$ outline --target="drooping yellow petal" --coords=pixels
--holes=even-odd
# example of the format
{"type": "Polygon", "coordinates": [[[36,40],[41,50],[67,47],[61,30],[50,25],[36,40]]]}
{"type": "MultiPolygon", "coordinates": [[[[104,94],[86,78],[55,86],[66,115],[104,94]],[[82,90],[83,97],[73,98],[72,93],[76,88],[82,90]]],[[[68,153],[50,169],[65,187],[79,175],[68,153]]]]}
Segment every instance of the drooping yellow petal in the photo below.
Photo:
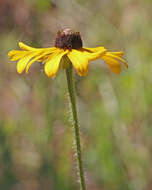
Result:
{"type": "Polygon", "coordinates": [[[106,62],[108,66],[112,71],[113,72],[116,74],[119,74],[121,70],[121,68],[122,68],[120,63],[115,59],[111,57],[105,55],[105,56],[102,57],[102,59],[106,62]]]}
{"type": "Polygon", "coordinates": [[[23,72],[26,67],[28,62],[34,57],[37,55],[37,52],[32,52],[34,53],[31,53],[26,56],[25,56],[18,61],[17,66],[17,72],[20,74],[23,72]]]}
{"type": "MultiPolygon", "coordinates": [[[[120,57],[124,54],[123,53],[122,51],[118,52],[111,52],[105,51],[107,52],[104,52],[103,56],[102,54],[100,58],[104,60],[107,64],[108,66],[112,71],[113,72],[117,74],[120,73],[122,67],[120,63],[119,62],[119,61],[123,63],[127,68],[128,66],[128,65],[124,59],[120,57]]],[[[104,50],[104,47],[95,47],[97,48],[84,48],[90,50],[91,52],[95,52],[100,50],[100,48],[102,49],[103,48],[104,50]]]]}
{"type": "MultiPolygon", "coordinates": [[[[30,61],[28,63],[26,67],[26,73],[28,73],[30,66],[35,62],[40,60],[45,56],[46,56],[47,53],[40,53],[42,54],[38,55],[30,61]]],[[[46,59],[47,59],[47,58],[46,57],[46,59]]]]}
{"type": "Polygon", "coordinates": [[[47,58],[53,53],[59,50],[59,48],[53,47],[49,48],[42,48],[43,57],[42,55],[41,59],[40,57],[38,61],[43,62],[44,62],[49,59],[47,58]]]}
{"type": "Polygon", "coordinates": [[[88,72],[89,67],[88,65],[88,61],[94,60],[99,58],[104,55],[107,50],[103,47],[99,47],[95,48],[82,48],[78,50],[72,49],[73,50],[69,52],[67,56],[68,56],[68,57],[71,61],[76,70],[80,76],[86,76],[88,72]]]}
{"type": "Polygon", "coordinates": [[[89,59],[87,54],[86,56],[86,53],[84,53],[78,50],[72,49],[72,51],[70,51],[67,55],[70,60],[72,63],[72,64],[80,76],[86,76],[88,72],[88,63],[89,59]]]}
{"type": "Polygon", "coordinates": [[[62,58],[66,53],[67,55],[68,50],[65,51],[61,49],[57,49],[59,50],[56,50],[56,52],[49,56],[49,57],[45,64],[45,69],[44,67],[45,72],[48,77],[52,77],[55,76],[59,68],[60,62],[62,58]]]}
{"type": "Polygon", "coordinates": [[[28,62],[26,69],[26,72],[27,74],[30,67],[33,63],[37,61],[42,62],[46,62],[51,54],[54,52],[55,52],[55,49],[57,52],[58,49],[54,47],[52,48],[42,48],[40,52],[35,58],[28,62]]]}
{"type": "Polygon", "coordinates": [[[43,53],[42,55],[37,56],[28,62],[26,66],[26,73],[28,73],[30,67],[33,63],[37,61],[42,57],[43,57],[43,53]]]}
{"type": "MultiPolygon", "coordinates": [[[[120,61],[126,66],[127,69],[128,67],[128,65],[126,61],[122,58],[117,55],[114,54],[114,52],[107,52],[106,55],[120,61]]],[[[115,53],[116,53],[116,52],[115,51],[115,53]]]]}

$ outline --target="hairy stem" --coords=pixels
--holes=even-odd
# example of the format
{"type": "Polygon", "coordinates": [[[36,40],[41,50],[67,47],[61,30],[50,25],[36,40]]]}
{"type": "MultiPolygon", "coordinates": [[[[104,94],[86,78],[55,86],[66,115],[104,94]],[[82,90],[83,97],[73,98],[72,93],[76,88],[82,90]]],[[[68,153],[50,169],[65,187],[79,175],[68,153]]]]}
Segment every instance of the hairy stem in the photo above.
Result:
{"type": "Polygon", "coordinates": [[[86,187],[84,175],[83,166],[81,152],[80,135],[78,121],[77,110],[76,106],[75,91],[74,80],[73,73],[72,64],[69,64],[69,68],[66,69],[66,73],[68,89],[71,105],[73,120],[73,125],[75,134],[76,148],[77,158],[78,166],[80,181],[80,185],[82,190],[86,190],[86,187]]]}

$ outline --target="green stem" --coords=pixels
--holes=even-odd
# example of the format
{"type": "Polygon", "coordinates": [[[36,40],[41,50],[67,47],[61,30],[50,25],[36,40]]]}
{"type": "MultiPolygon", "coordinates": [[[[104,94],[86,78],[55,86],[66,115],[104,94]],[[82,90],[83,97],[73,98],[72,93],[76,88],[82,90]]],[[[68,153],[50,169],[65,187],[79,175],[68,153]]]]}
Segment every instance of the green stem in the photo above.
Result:
{"type": "Polygon", "coordinates": [[[70,98],[71,105],[73,118],[73,123],[75,135],[76,147],[77,158],[79,173],[81,189],[84,190],[86,190],[86,187],[84,175],[83,166],[81,152],[80,135],[78,121],[77,111],[76,104],[75,93],[74,80],[73,73],[72,64],[69,64],[69,68],[66,69],[66,73],[68,89],[69,94],[70,98]]]}

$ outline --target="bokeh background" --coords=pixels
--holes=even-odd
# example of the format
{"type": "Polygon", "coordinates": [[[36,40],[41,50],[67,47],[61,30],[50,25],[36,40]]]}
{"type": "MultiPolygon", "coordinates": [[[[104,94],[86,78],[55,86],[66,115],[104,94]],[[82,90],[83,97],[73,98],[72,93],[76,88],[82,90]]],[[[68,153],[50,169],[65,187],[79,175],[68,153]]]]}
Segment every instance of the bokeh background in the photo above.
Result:
{"type": "Polygon", "coordinates": [[[8,51],[14,49],[18,48],[17,44],[20,40],[27,44],[37,47],[47,47],[53,45],[55,36],[57,30],[69,27],[74,29],[80,32],[85,46],[93,47],[103,45],[111,51],[116,51],[123,50],[125,53],[125,58],[128,62],[129,66],[128,71],[124,68],[120,75],[116,75],[111,72],[101,60],[92,62],[90,66],[89,74],[85,77],[76,76],[77,103],[78,105],[84,163],[88,190],[152,190],[152,52],[152,0],[81,0],[6,0],[0,0],[0,190],[75,190],[79,189],[73,140],[73,131],[71,126],[65,72],[60,70],[55,79],[48,79],[43,72],[43,67],[39,63],[33,64],[28,75],[24,74],[20,75],[16,73],[16,64],[10,62],[7,56],[8,51]]]}

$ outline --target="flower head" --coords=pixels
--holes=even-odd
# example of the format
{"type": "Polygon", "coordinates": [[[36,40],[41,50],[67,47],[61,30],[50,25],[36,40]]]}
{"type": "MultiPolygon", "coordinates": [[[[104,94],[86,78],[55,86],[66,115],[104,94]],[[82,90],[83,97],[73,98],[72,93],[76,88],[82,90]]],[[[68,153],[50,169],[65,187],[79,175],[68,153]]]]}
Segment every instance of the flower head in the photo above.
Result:
{"type": "Polygon", "coordinates": [[[61,64],[63,68],[65,68],[69,65],[64,64],[67,62],[66,59],[69,63],[73,65],[77,72],[80,76],[84,76],[87,75],[89,66],[88,62],[92,60],[99,59],[103,59],[107,65],[111,70],[113,72],[117,74],[120,73],[122,67],[121,64],[122,62],[127,68],[128,66],[126,62],[122,57],[123,53],[124,52],[109,52],[103,47],[102,46],[94,48],[89,48],[83,47],[82,40],[80,35],[79,32],[75,32],[70,29],[66,29],[58,32],[57,33],[55,41],[55,45],[54,47],[44,48],[35,48],[28,46],[21,42],[19,42],[19,46],[22,50],[13,50],[8,53],[9,58],[10,57],[11,61],[17,61],[17,72],[21,74],[25,69],[27,74],[28,73],[30,66],[35,62],[39,62],[44,63],[44,70],[47,76],[51,77],[55,76],[61,64]]]}

